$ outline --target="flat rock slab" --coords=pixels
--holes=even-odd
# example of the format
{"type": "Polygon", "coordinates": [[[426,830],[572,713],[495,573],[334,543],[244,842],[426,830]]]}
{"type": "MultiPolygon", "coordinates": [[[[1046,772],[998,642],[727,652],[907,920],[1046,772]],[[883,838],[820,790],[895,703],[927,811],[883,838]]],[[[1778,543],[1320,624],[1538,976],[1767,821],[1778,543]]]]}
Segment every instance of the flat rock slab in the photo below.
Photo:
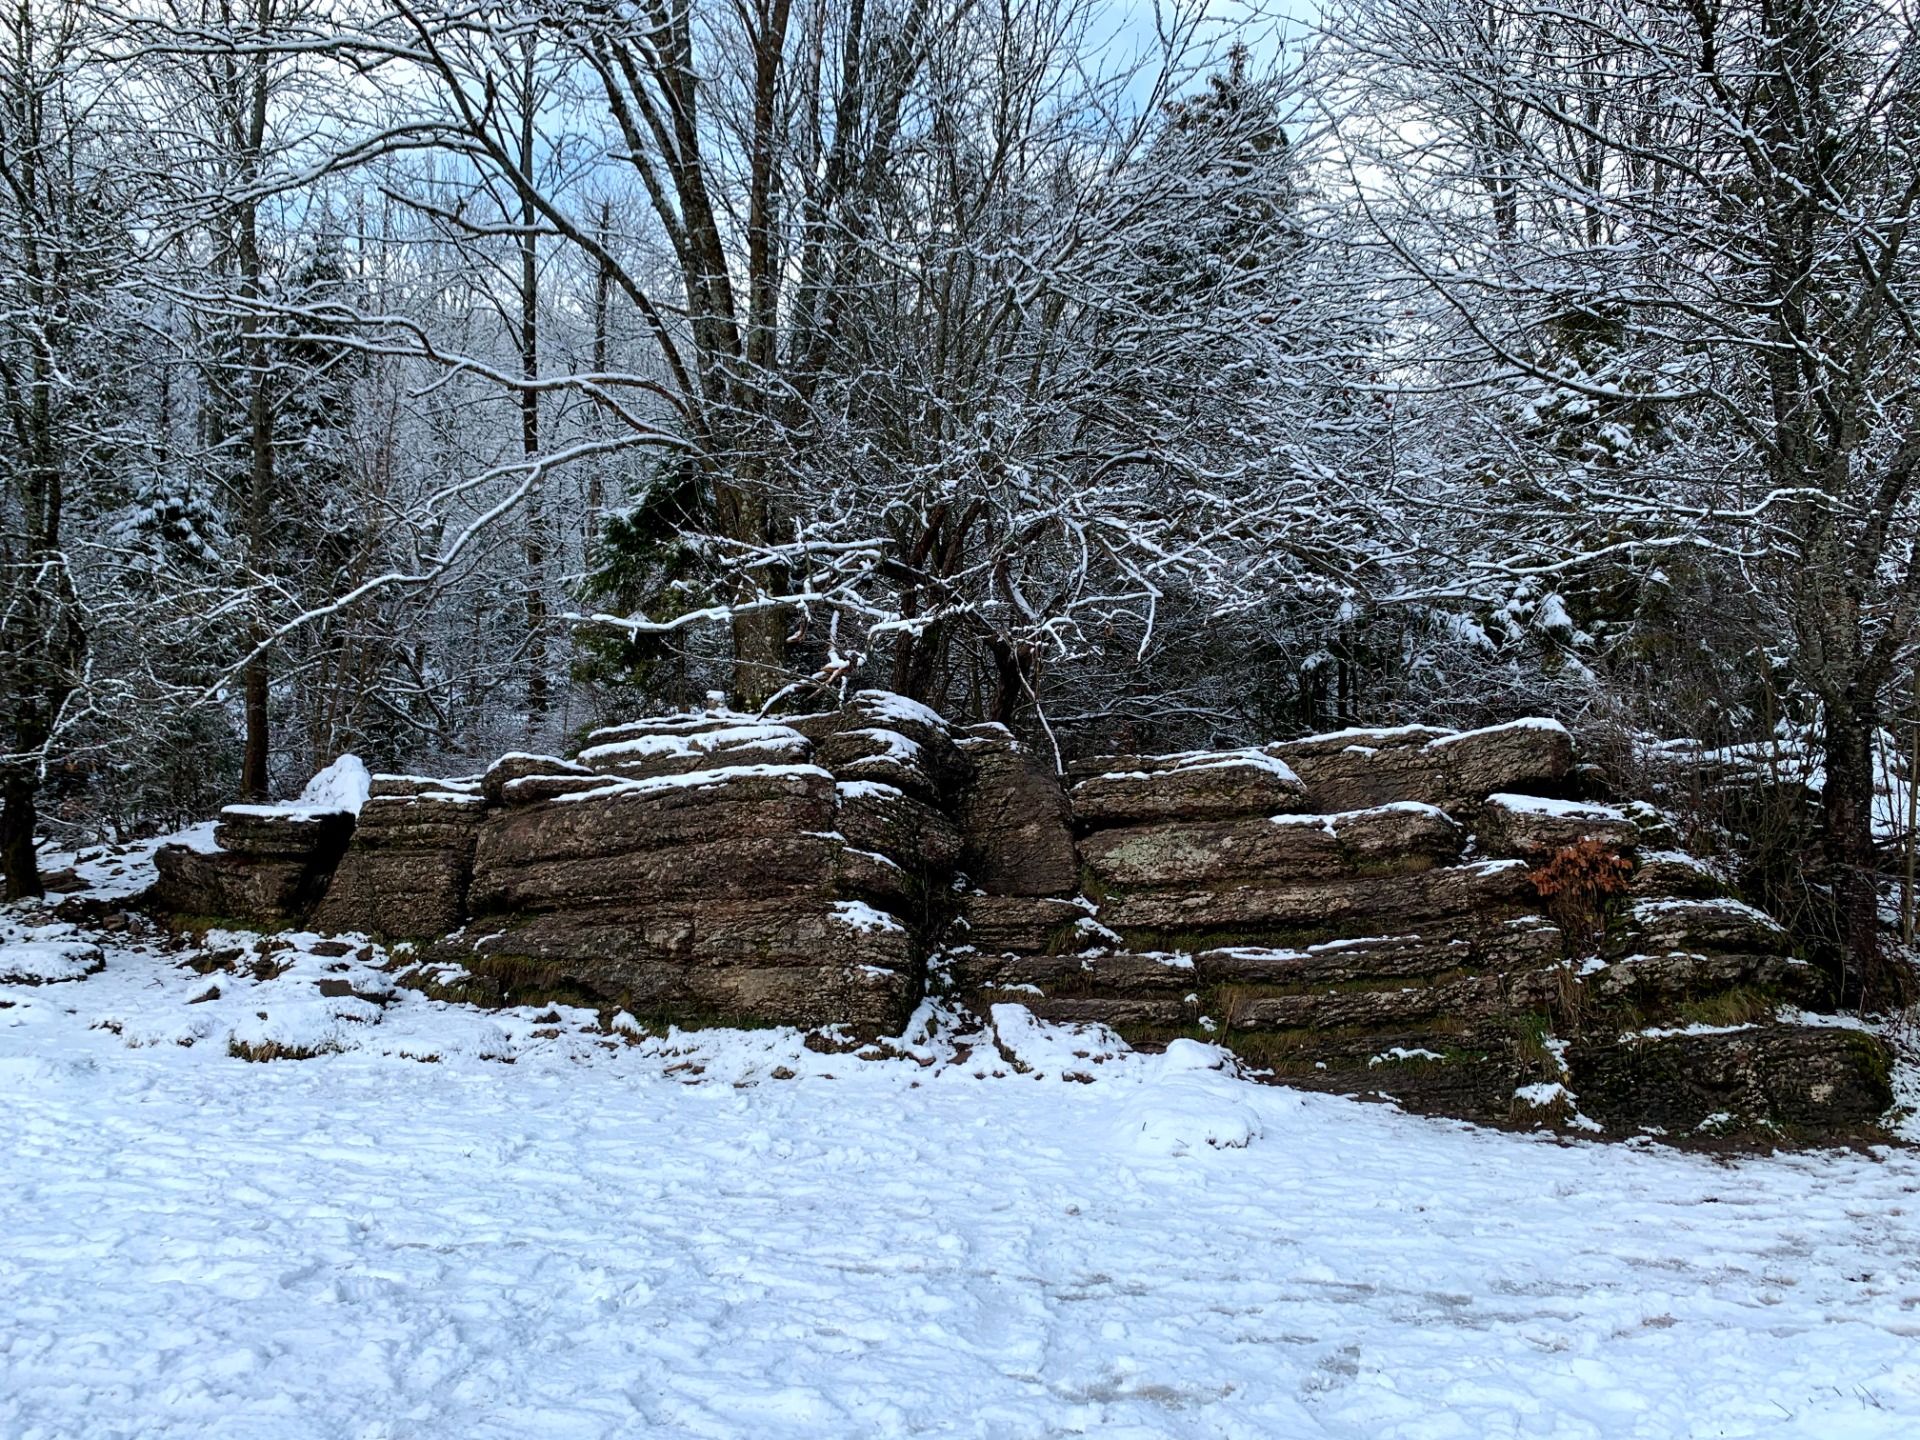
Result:
{"type": "Polygon", "coordinates": [[[320,896],[332,871],[332,864],[318,865],[307,859],[253,855],[223,851],[207,852],[170,844],[155,851],[157,879],[149,898],[154,907],[174,915],[230,921],[248,925],[279,925],[298,919],[320,896]]]}
{"type": "Polygon", "coordinates": [[[872,781],[837,782],[835,789],[837,827],[850,846],[878,853],[913,871],[950,871],[958,859],[962,842],[956,823],[940,810],[894,786],[872,781]]]}
{"type": "Polygon", "coordinates": [[[650,1016],[711,1023],[853,1024],[876,1033],[899,1028],[920,996],[912,937],[898,921],[855,900],[800,904],[790,897],[654,904],[636,911],[607,906],[475,921],[460,942],[441,946],[434,957],[549,987],[577,988],[650,1016]]]}
{"type": "Polygon", "coordinates": [[[812,765],[725,769],[643,781],[609,780],[592,790],[495,813],[482,828],[475,853],[474,912],[553,908],[564,904],[735,895],[762,889],[829,888],[841,842],[834,830],[834,782],[828,772],[812,765]]]}
{"type": "Polygon", "coordinates": [[[1533,903],[1523,861],[1493,861],[1406,873],[1339,878],[1283,886],[1235,885],[1113,893],[1101,901],[1099,921],[1122,934],[1142,931],[1168,935],[1220,932],[1292,934],[1298,932],[1391,929],[1420,929],[1427,922],[1474,914],[1496,920],[1533,903]]]}
{"type": "Polygon", "coordinates": [[[805,764],[812,758],[813,742],[789,726],[762,722],[719,725],[689,733],[628,735],[591,744],[580,752],[578,762],[598,772],[640,779],[683,774],[732,766],[805,764]]]}
{"type": "Polygon", "coordinates": [[[1091,903],[1078,898],[995,895],[970,895],[960,898],[953,942],[986,954],[1042,954],[1055,950],[1078,949],[1073,942],[1075,929],[1093,916],[1091,903]]]}
{"type": "Polygon", "coordinates": [[[1763,912],[1730,897],[1710,898],[1671,898],[1637,901],[1629,905],[1621,939],[1616,943],[1634,953],[1663,953],[1673,951],[1724,951],[1766,954],[1784,953],[1789,947],[1789,936],[1781,925],[1763,912]]]}
{"type": "Polygon", "coordinates": [[[1638,826],[1622,811],[1606,805],[1508,793],[1496,793],[1489,796],[1474,828],[1490,854],[1536,859],[1583,841],[1592,841],[1613,852],[1632,852],[1639,843],[1638,826]]]}
{"type": "Polygon", "coordinates": [[[1411,802],[1329,815],[1287,815],[1229,820],[1173,822],[1099,831],[1087,837],[1080,848],[1086,865],[1103,885],[1111,887],[1205,886],[1230,881],[1285,885],[1362,873],[1381,874],[1425,868],[1457,858],[1468,832],[1439,808],[1411,802]]]}
{"type": "Polygon", "coordinates": [[[1419,801],[1451,809],[1474,808],[1495,792],[1556,793],[1567,787],[1573,770],[1574,748],[1570,732],[1552,720],[1525,719],[1479,730],[1453,732],[1418,726],[1381,730],[1352,730],[1270,745],[1265,750],[1290,764],[1305,784],[1315,810],[1347,810],[1403,800],[1419,801]]]}
{"type": "Polygon", "coordinates": [[[262,805],[231,805],[222,809],[215,824],[215,841],[221,850],[242,855],[281,859],[314,860],[330,864],[342,852],[355,826],[355,816],[344,812],[321,812],[286,806],[262,805]]]}
{"type": "Polygon", "coordinates": [[[1257,748],[1213,753],[1109,757],[1095,763],[1073,787],[1070,796],[1076,823],[1085,829],[1174,821],[1212,820],[1300,811],[1308,805],[1305,786],[1287,763],[1257,748]]]}
{"type": "Polygon", "coordinates": [[[509,803],[509,789],[516,782],[528,777],[571,777],[578,780],[591,781],[601,778],[591,767],[558,757],[522,752],[512,752],[497,759],[488,769],[482,781],[482,792],[490,805],[509,803]]]}

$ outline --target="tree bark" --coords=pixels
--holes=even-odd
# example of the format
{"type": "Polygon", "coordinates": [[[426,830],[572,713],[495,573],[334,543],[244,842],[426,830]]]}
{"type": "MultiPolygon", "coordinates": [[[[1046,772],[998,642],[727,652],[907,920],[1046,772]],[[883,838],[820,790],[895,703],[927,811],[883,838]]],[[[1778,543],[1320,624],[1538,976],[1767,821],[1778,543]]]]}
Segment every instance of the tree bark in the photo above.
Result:
{"type": "Polygon", "coordinates": [[[249,663],[243,673],[245,730],[241,784],[242,798],[250,802],[264,802],[270,795],[269,766],[269,674],[264,660],[249,663]]]}
{"type": "Polygon", "coordinates": [[[0,869],[4,869],[4,893],[7,901],[43,895],[44,889],[38,869],[35,842],[37,812],[34,782],[29,776],[9,775],[0,794],[0,869]]]}
{"type": "MultiPolygon", "coordinates": [[[[530,31],[522,40],[519,147],[519,308],[517,344],[524,386],[520,397],[523,459],[534,465],[541,444],[539,395],[533,384],[539,377],[537,226],[539,214],[531,180],[536,162],[537,57],[535,41],[530,31]]],[[[541,480],[535,474],[527,492],[523,554],[525,563],[525,612],[528,631],[528,672],[526,696],[530,722],[539,723],[550,707],[544,581],[548,549],[541,480]]]]}
{"type": "Polygon", "coordinates": [[[1822,845],[1832,888],[1835,936],[1840,951],[1839,998],[1843,1004],[1872,999],[1885,978],[1880,974],[1877,874],[1871,819],[1873,792],[1873,727],[1869,717],[1829,701],[1823,716],[1826,749],[1822,845]]]}
{"type": "Polygon", "coordinates": [[[1032,696],[1037,654],[1033,645],[1027,642],[1010,642],[998,636],[988,639],[988,648],[995,666],[996,682],[988,719],[1002,724],[1011,725],[1022,707],[1032,696]]]}
{"type": "MultiPolygon", "coordinates": [[[[236,216],[240,295],[247,308],[241,320],[241,345],[249,377],[248,407],[249,465],[247,480],[248,560],[259,572],[267,569],[274,517],[276,436],[273,398],[270,387],[271,357],[260,317],[250,308],[265,301],[265,266],[259,242],[259,201],[250,196],[242,200],[236,216]]],[[[267,656],[258,654],[244,667],[244,739],[241,791],[247,801],[267,800],[270,745],[267,656]]],[[[250,187],[262,170],[268,120],[270,84],[266,59],[255,55],[243,71],[235,99],[246,105],[236,164],[242,184],[250,187]]],[[[262,0],[252,18],[263,31],[273,24],[274,8],[262,0]]],[[[258,628],[250,640],[256,647],[263,637],[258,628]]]]}
{"type": "Polygon", "coordinates": [[[785,682],[788,614],[783,607],[770,607],[735,613],[731,623],[734,652],[734,704],[742,710],[755,711],[764,706],[785,682]]]}

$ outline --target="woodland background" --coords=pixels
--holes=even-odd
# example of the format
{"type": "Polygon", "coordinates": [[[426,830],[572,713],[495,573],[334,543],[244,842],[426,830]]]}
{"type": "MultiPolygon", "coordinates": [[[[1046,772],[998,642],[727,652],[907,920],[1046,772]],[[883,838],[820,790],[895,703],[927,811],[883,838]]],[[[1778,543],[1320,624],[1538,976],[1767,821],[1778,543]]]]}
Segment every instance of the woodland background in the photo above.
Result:
{"type": "Polygon", "coordinates": [[[808,708],[853,685],[897,689],[960,719],[1003,719],[1062,755],[1256,741],[1346,725],[1560,716],[1614,787],[1660,792],[1833,962],[1854,997],[1898,992],[1888,935],[1913,837],[1920,480],[1920,53],[1913,0],[1334,0],[1308,23],[1246,6],[1094,0],[8,0],[0,28],[0,836],[8,897],[39,890],[36,849],[164,831],[236,798],[285,793],[346,750],[383,769],[468,770],[504,749],[558,749],[589,725],[723,695],[740,707],[808,708]]]}

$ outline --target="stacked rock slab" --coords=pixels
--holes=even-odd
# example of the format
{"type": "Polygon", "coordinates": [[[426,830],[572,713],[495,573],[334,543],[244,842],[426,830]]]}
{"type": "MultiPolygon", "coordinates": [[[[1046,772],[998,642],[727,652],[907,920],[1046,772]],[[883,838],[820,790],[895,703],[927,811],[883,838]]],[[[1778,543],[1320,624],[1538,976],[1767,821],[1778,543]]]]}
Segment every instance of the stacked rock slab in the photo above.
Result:
{"type": "Polygon", "coordinates": [[[276,807],[231,807],[220,816],[214,851],[163,848],[154,904],[180,914],[268,925],[295,923],[414,942],[425,973],[467,998],[511,1004],[566,996],[683,1023],[786,1023],[897,1032],[931,983],[979,1008],[1017,1001],[1047,1019],[1106,1023],[1137,1044],[1210,1037],[1287,1084],[1395,1098],[1411,1108],[1486,1121],[1596,1125],[1611,1133],[1857,1132],[1890,1104],[1887,1051],[1869,1032],[1816,1015],[1822,985],[1774,921],[1729,897],[1718,876],[1679,850],[1655,810],[1581,799],[1571,737],[1538,719],[1460,733],[1425,727],[1346,731],[1258,748],[1078,762],[1062,784],[1052,754],[996,724],[955,730],[926,706],[868,690],[828,712],[772,720],[711,709],[598,730],[574,758],[511,753],[468,780],[376,776],[358,818],[276,807]]]}
{"type": "Polygon", "coordinates": [[[478,780],[381,775],[373,777],[347,849],[309,923],[321,931],[364,930],[395,938],[435,938],[459,927],[465,917],[475,843],[487,806],[478,780]]]}
{"type": "Polygon", "coordinates": [[[214,828],[214,850],[180,845],[163,846],[155,855],[158,879],[151,896],[154,905],[174,914],[206,920],[280,925],[305,915],[324,892],[355,827],[352,815],[264,805],[230,805],[221,811],[214,828]]]}
{"type": "Polygon", "coordinates": [[[258,924],[296,923],[414,942],[430,974],[451,993],[499,1003],[567,995],[674,1021],[843,1025],[868,1034],[898,1031],[924,990],[926,938],[949,919],[952,870],[963,844],[954,813],[973,769],[938,714],[898,697],[863,691],[837,710],[786,724],[718,710],[643,720],[594,732],[576,759],[513,752],[471,780],[375,776],[356,825],[344,814],[319,827],[281,807],[235,808],[222,817],[219,853],[165,850],[156,903],[169,910],[258,924]]]}
{"type": "Polygon", "coordinates": [[[947,812],[966,767],[944,723],[934,712],[892,696],[863,692],[835,713],[789,725],[720,711],[642,721],[595,732],[574,762],[512,758],[511,774],[490,774],[485,788],[500,800],[478,832],[467,929],[432,952],[503,988],[578,989],[647,1016],[684,1020],[843,1025],[867,1035],[897,1031],[921,996],[930,898],[944,895],[961,839],[947,812]]]}
{"type": "Polygon", "coordinates": [[[1348,731],[1250,750],[1082,761],[1069,774],[1088,909],[1055,927],[976,924],[960,937],[952,974],[980,1006],[1017,999],[1048,1019],[1104,1022],[1139,1044],[1188,1035],[1218,1039],[1288,1084],[1395,1098],[1412,1108],[1494,1122],[1562,1121],[1690,1135],[1750,1129],[1830,1133],[1868,1128],[1889,1104],[1886,1051],[1874,1036],[1843,1024],[1785,1018],[1820,1002],[1820,980],[1770,919],[1730,898],[1705,866],[1670,848],[1647,814],[1566,798],[1575,787],[1572,739],[1553,722],[1527,721],[1476,731],[1348,731]],[[1583,915],[1554,904],[1551,863],[1567,853],[1624,881],[1628,891],[1583,915]]]}
{"type": "Polygon", "coordinates": [[[1073,834],[1072,812],[1051,761],[999,723],[971,726],[959,742],[972,769],[958,799],[958,817],[963,837],[952,939],[960,956],[996,952],[1040,953],[1098,940],[1100,934],[1089,918],[1093,905],[1080,894],[1080,861],[1073,834]]]}

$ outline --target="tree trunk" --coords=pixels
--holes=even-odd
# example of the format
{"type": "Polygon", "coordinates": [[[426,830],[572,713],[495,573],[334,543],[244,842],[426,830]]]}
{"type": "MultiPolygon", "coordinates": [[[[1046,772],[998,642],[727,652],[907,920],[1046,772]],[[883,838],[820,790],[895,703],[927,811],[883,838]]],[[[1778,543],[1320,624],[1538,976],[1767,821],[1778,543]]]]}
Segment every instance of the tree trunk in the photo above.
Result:
{"type": "MultiPolygon", "coordinates": [[[[533,386],[539,375],[537,231],[539,215],[531,180],[536,162],[537,52],[531,32],[522,39],[519,150],[520,195],[518,350],[524,386],[520,396],[523,459],[534,464],[541,444],[539,394],[533,386]]],[[[525,563],[525,612],[528,631],[528,672],[526,699],[530,722],[537,725],[550,707],[544,583],[548,549],[541,480],[536,474],[527,493],[523,554],[525,563]]]]}
{"type": "Polygon", "coordinates": [[[1032,696],[1036,657],[1035,646],[1026,642],[1010,642],[999,636],[989,638],[988,647],[995,666],[996,682],[991,704],[991,712],[986,719],[1010,726],[1021,708],[1032,696]]]}
{"type": "MultiPolygon", "coordinates": [[[[769,594],[779,595],[787,579],[779,567],[764,566],[744,573],[734,582],[734,603],[756,607],[735,612],[730,621],[734,655],[732,692],[735,706],[746,711],[760,710],[786,682],[789,612],[786,606],[764,604],[769,594]]],[[[747,473],[715,487],[716,515],[720,532],[751,545],[765,545],[770,531],[768,508],[760,490],[759,456],[744,456],[735,466],[747,473]]]]}
{"type": "MultiPolygon", "coordinates": [[[[274,405],[270,387],[271,357],[260,317],[249,310],[242,317],[241,340],[249,378],[248,409],[249,450],[248,497],[248,563],[261,573],[268,572],[274,515],[276,435],[274,405]]],[[[269,795],[268,766],[270,747],[267,657],[259,654],[244,668],[245,726],[241,790],[246,801],[265,801],[269,795]]],[[[269,87],[265,60],[255,58],[245,80],[248,111],[238,170],[249,184],[260,173],[267,126],[269,87]]],[[[237,217],[241,296],[249,307],[265,300],[264,265],[258,237],[258,199],[243,200],[237,217]]],[[[263,8],[255,12],[264,26],[269,13],[263,8]]],[[[258,631],[251,638],[256,645],[262,637],[258,631]]]]}
{"type": "Polygon", "coordinates": [[[1873,727],[1868,716],[1829,703],[1823,713],[1826,748],[1822,843],[1833,892],[1835,937],[1840,951],[1839,998],[1843,1004],[1877,999],[1872,992],[1885,982],[1879,962],[1877,868],[1872,835],[1871,810],[1873,794],[1873,727]]]}
{"type": "Polygon", "coordinates": [[[257,660],[247,665],[243,673],[245,726],[241,788],[242,798],[250,802],[262,802],[270,798],[269,771],[270,736],[268,707],[269,677],[264,660],[257,660]]]}
{"type": "Polygon", "coordinates": [[[756,711],[765,705],[786,681],[787,612],[781,607],[768,607],[734,614],[731,625],[734,653],[734,704],[742,710],[756,711]]]}
{"type": "Polygon", "coordinates": [[[37,823],[34,781],[28,776],[13,774],[8,776],[0,797],[0,869],[4,869],[4,893],[7,901],[42,895],[44,891],[38,867],[34,840],[37,823]]]}

